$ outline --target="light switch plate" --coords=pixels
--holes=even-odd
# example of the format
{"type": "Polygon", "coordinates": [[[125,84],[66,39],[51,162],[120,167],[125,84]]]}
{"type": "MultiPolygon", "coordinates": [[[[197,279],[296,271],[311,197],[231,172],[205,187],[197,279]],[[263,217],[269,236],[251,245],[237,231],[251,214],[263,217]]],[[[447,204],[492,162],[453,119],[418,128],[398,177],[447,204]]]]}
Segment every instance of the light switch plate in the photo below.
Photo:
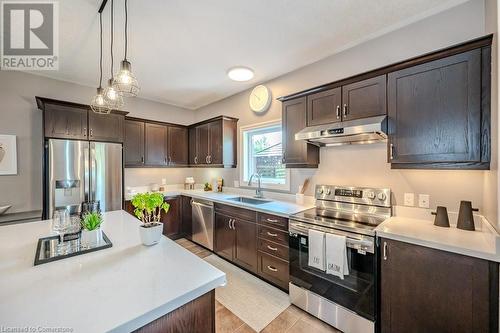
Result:
{"type": "Polygon", "coordinates": [[[430,206],[430,195],[426,194],[419,194],[419,207],[424,208],[429,208],[430,206]]]}
{"type": "Polygon", "coordinates": [[[414,206],[414,193],[404,193],[404,205],[407,206],[414,206]]]}

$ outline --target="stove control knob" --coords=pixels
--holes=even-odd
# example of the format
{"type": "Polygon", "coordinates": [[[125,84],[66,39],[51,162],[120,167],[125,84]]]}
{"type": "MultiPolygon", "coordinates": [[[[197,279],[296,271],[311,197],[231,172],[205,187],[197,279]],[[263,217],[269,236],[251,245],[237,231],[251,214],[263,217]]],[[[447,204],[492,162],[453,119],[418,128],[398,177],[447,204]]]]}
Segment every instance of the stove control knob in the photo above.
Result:
{"type": "Polygon", "coordinates": [[[326,195],[330,195],[331,193],[331,189],[329,188],[327,188],[326,193],[326,195]]]}
{"type": "Polygon", "coordinates": [[[317,191],[318,194],[323,194],[324,191],[323,188],[319,188],[317,191]]]}
{"type": "Polygon", "coordinates": [[[384,201],[386,200],[386,196],[385,193],[381,192],[377,195],[377,197],[380,201],[384,201]]]}
{"type": "Polygon", "coordinates": [[[375,199],[375,193],[371,191],[366,193],[368,194],[367,195],[368,199],[372,199],[371,200],[375,199]]]}

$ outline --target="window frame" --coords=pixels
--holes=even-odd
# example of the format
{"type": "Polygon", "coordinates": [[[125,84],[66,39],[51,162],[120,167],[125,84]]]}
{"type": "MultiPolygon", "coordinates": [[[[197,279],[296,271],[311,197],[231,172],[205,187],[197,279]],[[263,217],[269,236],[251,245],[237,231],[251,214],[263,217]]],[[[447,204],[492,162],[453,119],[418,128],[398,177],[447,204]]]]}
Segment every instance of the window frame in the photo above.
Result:
{"type": "MultiPolygon", "coordinates": [[[[239,132],[239,137],[240,141],[239,148],[240,161],[241,161],[239,169],[239,183],[240,187],[244,188],[257,189],[257,183],[254,179],[251,186],[248,185],[248,179],[245,179],[246,174],[246,170],[248,166],[247,162],[249,157],[248,145],[247,140],[245,136],[246,132],[251,131],[268,128],[276,127],[280,127],[281,131],[283,130],[282,123],[281,119],[278,119],[245,126],[241,126],[239,132]]],[[[291,186],[290,173],[290,169],[285,168],[285,184],[261,183],[261,188],[269,190],[285,191],[290,192],[291,186]]],[[[282,144],[283,147],[283,141],[282,144]]]]}

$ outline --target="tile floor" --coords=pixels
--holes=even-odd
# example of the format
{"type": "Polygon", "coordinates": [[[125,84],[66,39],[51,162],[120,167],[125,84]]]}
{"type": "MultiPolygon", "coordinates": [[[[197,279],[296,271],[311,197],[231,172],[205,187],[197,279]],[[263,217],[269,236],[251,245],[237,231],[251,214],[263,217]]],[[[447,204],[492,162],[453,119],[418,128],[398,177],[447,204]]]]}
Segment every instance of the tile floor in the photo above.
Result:
{"type": "MultiPolygon", "coordinates": [[[[301,333],[305,332],[310,333],[332,333],[341,332],[296,307],[292,304],[263,329],[260,333],[301,333]]],[[[256,332],[243,321],[220,303],[216,301],[216,333],[254,333],[256,332]]],[[[203,258],[212,254],[211,252],[186,239],[183,238],[176,241],[179,244],[200,257],[203,258]]]]}

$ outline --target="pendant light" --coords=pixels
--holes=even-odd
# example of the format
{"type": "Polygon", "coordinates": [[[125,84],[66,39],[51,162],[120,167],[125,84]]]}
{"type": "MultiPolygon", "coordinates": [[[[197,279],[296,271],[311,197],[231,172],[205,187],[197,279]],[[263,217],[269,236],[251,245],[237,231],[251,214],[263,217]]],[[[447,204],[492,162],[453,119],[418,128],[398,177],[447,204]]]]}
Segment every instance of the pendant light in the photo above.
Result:
{"type": "Polygon", "coordinates": [[[105,101],[111,109],[118,109],[124,106],[123,98],[120,92],[115,88],[114,83],[113,68],[114,64],[113,47],[114,24],[113,20],[114,14],[114,0],[111,0],[111,45],[110,49],[111,57],[111,77],[108,81],[108,85],[104,92],[105,101]]]}
{"type": "Polygon", "coordinates": [[[110,113],[111,110],[108,105],[105,101],[104,94],[104,90],[102,87],[102,13],[99,14],[100,26],[100,64],[99,62],[100,71],[99,86],[97,89],[97,94],[93,98],[90,104],[91,109],[96,113],[106,114],[110,113]]]}
{"type": "Polygon", "coordinates": [[[131,63],[127,60],[128,42],[128,0],[125,0],[125,48],[124,59],[120,65],[120,70],[116,76],[114,82],[114,86],[116,90],[120,92],[123,96],[130,97],[135,97],[138,95],[140,88],[137,80],[135,76],[131,70],[131,63]]]}

